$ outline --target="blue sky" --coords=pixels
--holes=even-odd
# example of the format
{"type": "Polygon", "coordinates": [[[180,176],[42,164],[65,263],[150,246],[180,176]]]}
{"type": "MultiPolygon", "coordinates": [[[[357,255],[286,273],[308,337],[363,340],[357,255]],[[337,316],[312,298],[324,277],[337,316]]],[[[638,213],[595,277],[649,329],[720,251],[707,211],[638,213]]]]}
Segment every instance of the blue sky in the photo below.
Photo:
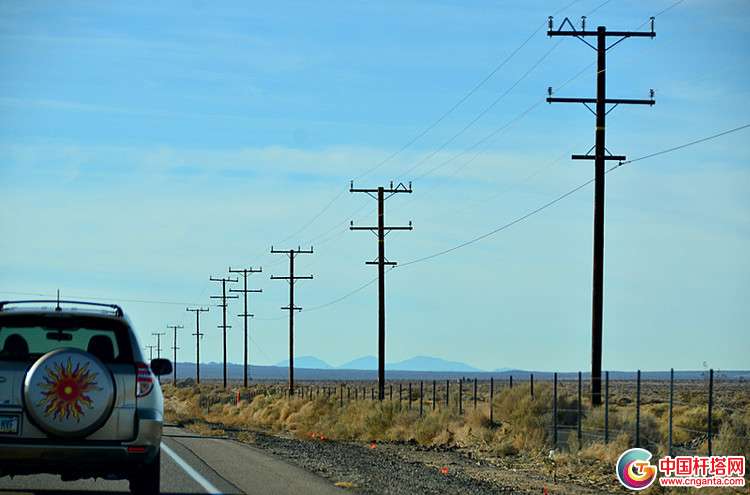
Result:
{"type": "MultiPolygon", "coordinates": [[[[562,96],[593,96],[595,53],[576,39],[549,39],[541,28],[509,62],[435,128],[373,172],[365,174],[441,116],[556,12],[555,22],[588,14],[588,25],[632,30],[674,1],[551,2],[282,2],[250,4],[243,2],[3,2],[0,6],[0,255],[0,288],[6,298],[22,292],[49,293],[176,303],[124,303],[145,344],[172,322],[184,324],[180,359],[193,359],[192,318],[183,303],[206,305],[219,288],[207,278],[225,273],[228,267],[262,266],[265,273],[252,276],[252,286],[264,289],[252,298],[252,360],[263,365],[287,358],[286,284],[268,277],[285,274],[285,260],[268,249],[313,245],[316,253],[298,258],[298,272],[316,276],[297,285],[297,304],[310,309],[336,299],[375,277],[375,238],[365,232],[348,232],[348,220],[367,225],[375,221],[372,199],[344,192],[354,177],[357,185],[374,186],[393,180],[414,180],[414,194],[390,198],[385,209],[388,223],[414,222],[415,230],[389,235],[386,256],[402,263],[446,249],[516,218],[591,178],[592,164],[568,160],[593,144],[593,117],[583,106],[539,104],[550,85],[562,96]],[[482,111],[483,117],[459,134],[482,111]],[[330,207],[308,224],[333,199],[330,207]]],[[[747,368],[750,279],[750,183],[748,131],[743,131],[701,145],[620,168],[607,178],[604,334],[605,369],[747,368]]],[[[388,359],[395,362],[416,355],[433,355],[487,369],[506,367],[551,370],[588,369],[590,352],[592,190],[591,185],[544,212],[472,246],[388,273],[388,359]]],[[[750,7],[745,1],[685,0],[656,19],[656,39],[628,39],[608,53],[608,96],[643,98],[656,89],[655,107],[619,107],[609,115],[607,145],[612,152],[634,158],[747,123],[750,7]]],[[[297,316],[296,352],[336,364],[376,352],[377,286],[371,285],[342,302],[297,316]]],[[[215,307],[203,317],[205,360],[220,361],[220,312],[215,307]]],[[[230,361],[241,361],[241,320],[232,316],[230,361]]]]}

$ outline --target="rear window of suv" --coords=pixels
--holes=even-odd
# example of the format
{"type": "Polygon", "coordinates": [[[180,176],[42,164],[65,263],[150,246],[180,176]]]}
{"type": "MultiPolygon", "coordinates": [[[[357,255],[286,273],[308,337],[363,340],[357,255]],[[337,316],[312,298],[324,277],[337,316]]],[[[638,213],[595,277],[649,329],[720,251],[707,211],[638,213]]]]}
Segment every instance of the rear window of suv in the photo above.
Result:
{"type": "Polygon", "coordinates": [[[34,361],[46,353],[61,348],[72,348],[89,352],[104,362],[115,363],[132,363],[133,359],[128,327],[119,321],[103,318],[75,316],[18,315],[4,315],[0,320],[0,361],[34,361]]]}

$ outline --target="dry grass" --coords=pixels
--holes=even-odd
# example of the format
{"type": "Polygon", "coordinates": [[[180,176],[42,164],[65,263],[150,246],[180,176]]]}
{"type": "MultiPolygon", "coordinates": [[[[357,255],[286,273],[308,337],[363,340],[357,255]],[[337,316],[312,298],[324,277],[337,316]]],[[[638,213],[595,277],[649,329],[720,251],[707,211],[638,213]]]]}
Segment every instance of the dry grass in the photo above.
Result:
{"type": "MultiPolygon", "coordinates": [[[[421,418],[415,403],[410,411],[406,402],[361,400],[346,402],[341,407],[337,397],[285,398],[275,385],[255,385],[252,391],[252,401],[234,404],[234,392],[207,385],[174,388],[165,385],[165,410],[168,420],[198,428],[200,424],[215,423],[224,428],[257,429],[291,433],[300,437],[369,442],[410,442],[433,447],[460,447],[473,449],[495,456],[523,454],[541,457],[546,455],[551,446],[552,390],[550,383],[536,383],[534,399],[530,396],[528,384],[502,389],[495,394],[493,404],[494,422],[489,421],[489,407],[485,401],[475,410],[467,400],[464,413],[459,415],[455,408],[425,406],[425,413],[421,418]]],[[[584,436],[584,445],[579,445],[575,429],[577,422],[577,393],[569,386],[558,389],[559,445],[564,452],[557,457],[562,464],[598,463],[608,471],[621,453],[635,443],[635,409],[625,394],[610,401],[609,419],[610,439],[608,445],[584,436]]],[[[714,453],[739,455],[750,457],[750,412],[744,407],[733,414],[717,408],[714,415],[714,453]]],[[[668,405],[655,394],[643,401],[640,420],[641,445],[658,455],[664,455],[666,450],[668,405]]],[[[676,445],[692,443],[698,453],[706,450],[706,439],[691,432],[705,430],[706,406],[699,402],[705,399],[701,393],[695,393],[695,405],[675,405],[673,438],[676,445]]],[[[585,402],[581,428],[586,432],[604,432],[604,408],[589,408],[585,402]]],[[[733,404],[746,404],[745,398],[735,398],[733,404]]]]}

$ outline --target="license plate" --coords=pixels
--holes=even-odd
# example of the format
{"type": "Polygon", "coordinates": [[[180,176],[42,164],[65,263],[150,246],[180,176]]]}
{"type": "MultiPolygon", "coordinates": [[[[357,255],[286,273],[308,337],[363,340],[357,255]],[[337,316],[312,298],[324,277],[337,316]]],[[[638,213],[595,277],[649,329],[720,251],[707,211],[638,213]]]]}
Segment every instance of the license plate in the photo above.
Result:
{"type": "Polygon", "coordinates": [[[0,434],[19,434],[19,425],[20,419],[18,415],[0,415],[0,434]]]}

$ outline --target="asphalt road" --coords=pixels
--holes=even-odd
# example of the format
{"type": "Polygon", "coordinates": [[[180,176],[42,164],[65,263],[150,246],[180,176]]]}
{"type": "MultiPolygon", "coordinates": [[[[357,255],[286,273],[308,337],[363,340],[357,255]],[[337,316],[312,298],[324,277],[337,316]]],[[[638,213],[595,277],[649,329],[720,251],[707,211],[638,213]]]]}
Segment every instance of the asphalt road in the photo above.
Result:
{"type": "MultiPolygon", "coordinates": [[[[198,437],[177,428],[165,427],[161,463],[161,494],[283,494],[340,495],[346,491],[333,486],[331,482],[253,447],[226,439],[198,437]]],[[[10,477],[0,478],[0,495],[19,494],[51,494],[129,493],[127,481],[87,480],[62,482],[58,476],[46,475],[10,477]]]]}

